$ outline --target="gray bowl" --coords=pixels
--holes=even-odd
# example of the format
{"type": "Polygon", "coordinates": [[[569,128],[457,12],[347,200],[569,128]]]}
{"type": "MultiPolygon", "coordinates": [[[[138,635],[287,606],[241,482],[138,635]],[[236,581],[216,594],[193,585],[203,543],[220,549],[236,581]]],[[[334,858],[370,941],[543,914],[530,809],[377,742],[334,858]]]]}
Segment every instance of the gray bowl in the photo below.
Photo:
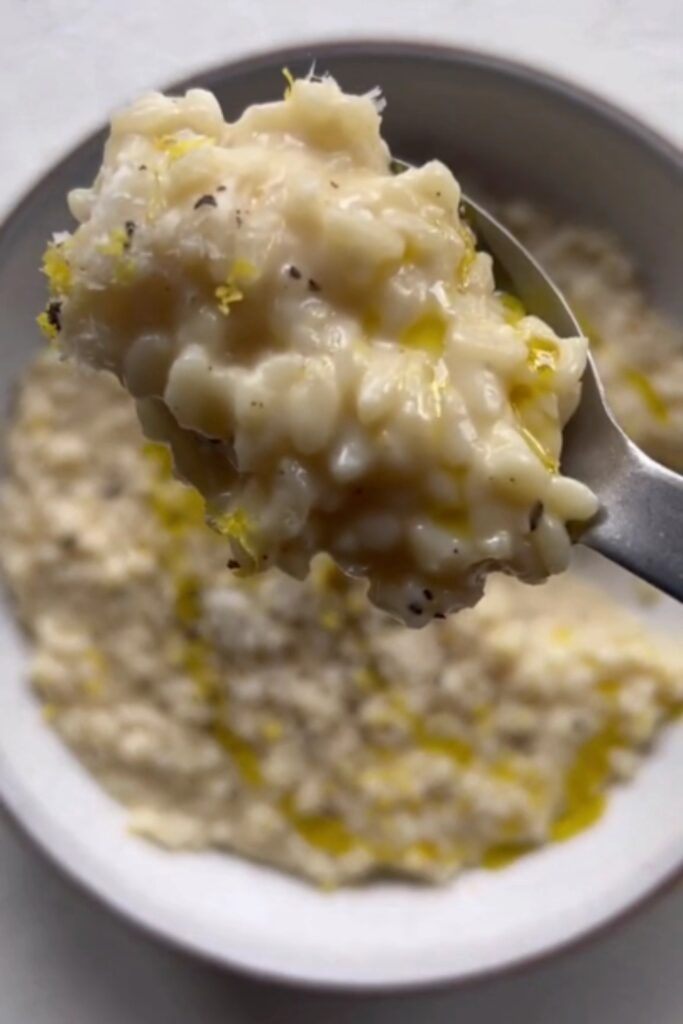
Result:
{"type": "MultiPolygon", "coordinates": [[[[464,944],[466,958],[447,947],[457,935],[459,885],[438,893],[376,889],[369,900],[361,891],[344,894],[345,926],[358,928],[371,903],[394,912],[400,899],[421,926],[407,936],[416,943],[430,913],[453,900],[453,919],[446,921],[438,965],[417,966],[417,953],[393,963],[388,940],[375,964],[369,955],[360,969],[343,963],[354,942],[345,938],[337,958],[315,960],[336,925],[327,923],[305,956],[286,936],[278,962],[263,953],[273,927],[272,900],[288,899],[297,885],[302,907],[321,898],[298,883],[277,879],[264,869],[209,856],[201,864],[225,895],[228,917],[214,933],[192,912],[179,924],[177,903],[195,879],[187,858],[172,861],[125,836],[120,816],[43,726],[23,680],[23,654],[9,615],[0,616],[0,658],[4,681],[0,701],[0,797],[29,834],[56,863],[103,902],[160,937],[226,964],[280,979],[327,986],[378,990],[465,980],[496,972],[548,955],[606,927],[660,889],[680,871],[683,854],[683,824],[672,824],[667,786],[670,765],[681,772],[681,745],[666,753],[602,846],[595,828],[584,872],[601,865],[595,897],[588,894],[586,875],[574,880],[574,852],[570,857],[569,882],[557,882],[557,890],[569,894],[573,910],[540,922],[539,937],[517,942],[511,917],[478,960],[464,944]],[[251,899],[267,900],[259,915],[270,928],[253,948],[234,934],[234,922],[241,899],[249,915],[251,899]],[[136,887],[126,865],[143,859],[152,866],[158,885],[136,887]],[[51,782],[55,777],[70,800],[50,801],[51,782]],[[640,839],[636,846],[627,840],[637,825],[640,839]],[[621,887],[615,885],[616,866],[625,877],[621,887]],[[669,822],[666,840],[659,832],[669,822]]],[[[515,64],[474,53],[405,43],[319,44],[256,57],[203,73],[172,87],[173,92],[197,84],[214,90],[228,117],[237,116],[244,106],[282,94],[282,66],[304,74],[315,58],[318,70],[331,72],[348,91],[364,91],[380,84],[388,100],[384,129],[393,152],[415,163],[436,156],[450,164],[469,192],[517,195],[539,200],[579,220],[611,228],[634,255],[656,304],[683,317],[683,293],[679,280],[683,257],[683,165],[680,154],[669,144],[615,108],[572,86],[515,64]]],[[[44,300],[44,285],[37,271],[47,235],[66,226],[65,192],[92,179],[99,162],[104,133],[100,131],[71,153],[33,188],[0,228],[0,307],[3,311],[3,345],[0,354],[0,403],[8,410],[14,380],[38,344],[34,319],[44,300]]],[[[512,885],[520,888],[524,867],[512,885]]],[[[216,889],[207,886],[210,907],[216,889]]]]}

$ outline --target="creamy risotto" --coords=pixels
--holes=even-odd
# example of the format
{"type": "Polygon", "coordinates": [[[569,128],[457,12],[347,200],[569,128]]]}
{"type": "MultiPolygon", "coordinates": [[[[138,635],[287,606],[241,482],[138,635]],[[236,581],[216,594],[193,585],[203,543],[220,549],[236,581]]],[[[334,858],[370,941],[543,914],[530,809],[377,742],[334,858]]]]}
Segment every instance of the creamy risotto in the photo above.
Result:
{"type": "Polygon", "coordinates": [[[351,575],[370,579],[370,600],[414,626],[478,600],[486,574],[494,568],[536,582],[567,567],[570,548],[568,521],[586,521],[596,511],[596,499],[583,485],[559,473],[562,429],[577,403],[586,354],[585,338],[561,338],[512,298],[496,291],[490,256],[480,252],[460,210],[460,190],[450,171],[438,161],[396,175],[381,134],[378,97],[345,95],[331,79],[293,81],[283,101],[249,108],[236,123],[227,124],[213,95],[196,89],[177,99],[151,93],[114,117],[102,167],[92,188],[75,190],[68,199],[79,228],[55,238],[46,252],[44,268],[53,292],[41,325],[80,360],[115,373],[134,397],[147,436],[171,443],[177,468],[205,496],[210,523],[230,540],[234,570],[245,574],[276,565],[297,578],[305,577],[315,552],[327,552],[351,575]]]}
{"type": "Polygon", "coordinates": [[[489,579],[486,598],[474,609],[415,632],[369,606],[360,583],[351,583],[328,561],[316,560],[308,580],[300,584],[276,570],[241,580],[227,569],[224,541],[203,524],[203,504],[195,492],[172,478],[166,449],[142,441],[132,401],[111,376],[90,374],[49,354],[36,362],[21,390],[9,442],[9,471],[0,504],[0,555],[18,610],[34,641],[30,677],[44,703],[44,716],[107,789],[128,808],[131,829],[170,848],[225,847],[301,874],[323,886],[333,886],[381,871],[401,872],[438,883],[470,864],[497,867],[548,840],[563,840],[600,817],[610,782],[629,777],[661,726],[682,700],[681,647],[652,636],[596,591],[565,576],[533,589],[503,576],[489,579]]]}

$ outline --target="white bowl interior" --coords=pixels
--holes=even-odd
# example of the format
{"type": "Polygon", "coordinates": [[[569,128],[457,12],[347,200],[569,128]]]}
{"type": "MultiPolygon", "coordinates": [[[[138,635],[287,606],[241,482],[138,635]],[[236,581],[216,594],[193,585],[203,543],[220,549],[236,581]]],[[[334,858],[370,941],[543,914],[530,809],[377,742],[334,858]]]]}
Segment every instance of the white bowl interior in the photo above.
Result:
{"type": "MultiPolygon", "coordinates": [[[[603,820],[591,830],[562,845],[551,846],[498,872],[471,871],[443,889],[386,881],[327,895],[277,872],[228,855],[206,854],[169,855],[126,832],[124,812],[101,791],[45,724],[25,681],[26,647],[6,602],[0,610],[0,795],[27,830],[58,863],[105,902],[162,936],[224,962],[278,977],[328,985],[395,986],[463,978],[543,954],[595,928],[644,897],[680,867],[683,844],[683,817],[672,808],[671,795],[683,787],[683,730],[671,727],[633,784],[616,791],[603,820]]],[[[98,146],[90,142],[42,182],[0,233],[0,305],[4,310],[0,362],[0,399],[7,410],[13,383],[35,345],[34,317],[42,302],[42,286],[36,271],[46,234],[64,223],[64,188],[91,176],[98,146]]],[[[582,557],[578,570],[598,579],[658,629],[681,629],[681,607],[665,598],[653,606],[639,604],[631,577],[595,557],[582,557]]]]}

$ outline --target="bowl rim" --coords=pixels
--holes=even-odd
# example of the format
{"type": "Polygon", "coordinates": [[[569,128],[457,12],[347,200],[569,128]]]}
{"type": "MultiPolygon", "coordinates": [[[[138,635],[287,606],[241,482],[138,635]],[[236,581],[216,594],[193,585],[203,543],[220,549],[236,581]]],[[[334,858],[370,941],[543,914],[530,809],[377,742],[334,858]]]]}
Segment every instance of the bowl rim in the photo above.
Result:
{"type": "MultiPolygon", "coordinates": [[[[267,984],[352,996],[374,997],[454,991],[490,980],[522,973],[571,951],[579,951],[632,918],[683,880],[683,848],[679,863],[637,897],[578,934],[536,952],[513,958],[505,963],[422,981],[388,982],[346,982],[311,979],[301,974],[261,968],[219,953],[167,929],[156,926],[122,900],[83,876],[22,813],[21,800],[10,792],[0,770],[0,812],[23,841],[30,842],[72,887],[113,913],[127,926],[158,942],[226,970],[267,984]]],[[[242,56],[195,71],[160,88],[172,94],[196,86],[211,88],[215,81],[238,76],[245,71],[298,61],[324,60],[329,57],[386,55],[413,60],[437,60],[482,70],[513,79],[531,89],[549,92],[578,107],[595,122],[606,124],[649,150],[669,173],[683,177],[683,149],[631,113],[586,88],[545,69],[483,49],[453,46],[437,42],[366,36],[346,39],[313,39],[302,44],[246,51],[242,56]]],[[[0,221],[0,237],[10,230],[14,222],[55,174],[86,147],[105,135],[105,124],[70,144],[44,171],[39,171],[17,197],[10,195],[0,221]]]]}

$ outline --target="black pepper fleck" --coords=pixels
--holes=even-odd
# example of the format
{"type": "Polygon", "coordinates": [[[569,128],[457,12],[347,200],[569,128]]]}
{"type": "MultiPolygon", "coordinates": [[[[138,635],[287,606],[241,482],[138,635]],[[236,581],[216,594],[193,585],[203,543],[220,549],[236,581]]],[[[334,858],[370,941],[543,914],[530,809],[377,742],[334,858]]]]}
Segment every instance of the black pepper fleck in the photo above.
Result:
{"type": "Polygon", "coordinates": [[[413,602],[408,605],[409,611],[416,615],[423,615],[423,609],[417,602],[413,602]]]}
{"type": "Polygon", "coordinates": [[[434,619],[444,620],[446,619],[446,615],[444,613],[440,612],[436,612],[434,615],[434,619]]]}
{"type": "Polygon", "coordinates": [[[217,201],[213,195],[209,194],[205,194],[200,197],[196,201],[193,208],[196,210],[205,207],[217,207],[217,201]]]}
{"type": "Polygon", "coordinates": [[[423,594],[426,600],[431,601],[434,599],[432,591],[429,589],[425,588],[424,590],[423,588],[423,594]]]}
{"type": "Polygon", "coordinates": [[[313,279],[309,277],[308,284],[309,289],[313,292],[320,292],[321,288],[320,284],[313,279]]]}
{"type": "Polygon", "coordinates": [[[136,229],[136,225],[134,221],[130,220],[125,220],[124,227],[126,238],[124,245],[124,249],[128,250],[130,248],[134,234],[136,229]]]}
{"type": "Polygon", "coordinates": [[[331,187],[337,189],[339,188],[339,184],[336,182],[332,180],[330,182],[331,187]]]}
{"type": "Polygon", "coordinates": [[[240,568],[240,564],[237,560],[233,559],[229,559],[227,563],[227,567],[232,570],[238,569],[240,568]]]}
{"type": "Polygon", "coordinates": [[[145,164],[140,164],[138,168],[139,171],[146,171],[147,169],[147,165],[145,164]]]}
{"type": "Polygon", "coordinates": [[[235,219],[237,227],[240,228],[242,225],[243,221],[241,213],[241,209],[240,211],[239,209],[235,211],[235,219]]]}
{"type": "Polygon", "coordinates": [[[101,489],[101,496],[106,499],[113,499],[119,497],[123,492],[123,484],[118,480],[109,480],[104,483],[101,489]]]}
{"type": "Polygon", "coordinates": [[[60,546],[64,552],[71,552],[77,547],[77,539],[75,535],[71,534],[64,534],[59,539],[60,546]]]}
{"type": "Polygon", "coordinates": [[[544,504],[539,500],[532,505],[529,516],[529,528],[532,533],[537,529],[544,511],[544,504]]]}
{"type": "Polygon", "coordinates": [[[299,280],[302,276],[301,271],[294,265],[289,265],[287,272],[292,279],[299,280]]]}
{"type": "Polygon", "coordinates": [[[57,331],[61,331],[61,313],[62,303],[58,300],[52,300],[47,304],[46,313],[47,319],[49,324],[54,327],[57,331]]]}
{"type": "Polygon", "coordinates": [[[224,185],[219,185],[216,190],[218,192],[225,192],[227,187],[224,185]]]}

